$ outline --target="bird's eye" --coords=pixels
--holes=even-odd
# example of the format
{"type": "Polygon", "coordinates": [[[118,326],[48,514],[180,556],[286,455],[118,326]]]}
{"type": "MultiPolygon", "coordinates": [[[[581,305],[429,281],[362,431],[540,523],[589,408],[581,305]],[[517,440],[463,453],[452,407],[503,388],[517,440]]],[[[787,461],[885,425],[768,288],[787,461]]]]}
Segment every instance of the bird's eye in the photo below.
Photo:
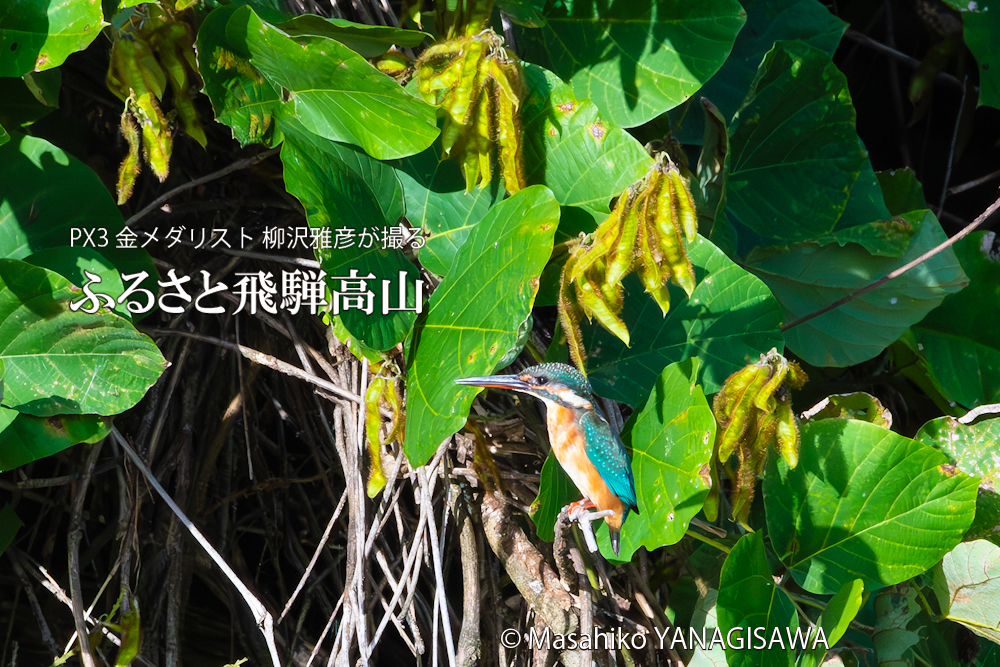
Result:
{"type": "Polygon", "coordinates": [[[537,385],[543,385],[547,384],[548,380],[549,379],[543,376],[538,376],[534,378],[534,382],[537,385]]]}

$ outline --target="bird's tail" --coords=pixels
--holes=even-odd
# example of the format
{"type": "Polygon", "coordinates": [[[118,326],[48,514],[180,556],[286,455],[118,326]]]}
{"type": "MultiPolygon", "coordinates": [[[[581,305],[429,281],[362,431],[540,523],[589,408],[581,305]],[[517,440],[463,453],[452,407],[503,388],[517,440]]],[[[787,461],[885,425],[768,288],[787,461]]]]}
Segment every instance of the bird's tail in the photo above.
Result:
{"type": "Polygon", "coordinates": [[[617,557],[619,555],[620,547],[620,530],[611,529],[609,530],[611,545],[614,553],[617,557]]]}

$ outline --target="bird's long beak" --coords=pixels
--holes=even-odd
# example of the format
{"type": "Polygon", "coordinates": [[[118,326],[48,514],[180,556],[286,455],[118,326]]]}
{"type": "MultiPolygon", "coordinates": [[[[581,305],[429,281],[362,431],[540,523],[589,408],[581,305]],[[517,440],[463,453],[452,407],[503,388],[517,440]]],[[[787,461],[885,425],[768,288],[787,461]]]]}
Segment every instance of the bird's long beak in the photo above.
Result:
{"type": "Polygon", "coordinates": [[[515,375],[495,375],[493,376],[482,376],[456,379],[454,383],[462,385],[506,389],[518,391],[528,391],[532,387],[515,375]]]}

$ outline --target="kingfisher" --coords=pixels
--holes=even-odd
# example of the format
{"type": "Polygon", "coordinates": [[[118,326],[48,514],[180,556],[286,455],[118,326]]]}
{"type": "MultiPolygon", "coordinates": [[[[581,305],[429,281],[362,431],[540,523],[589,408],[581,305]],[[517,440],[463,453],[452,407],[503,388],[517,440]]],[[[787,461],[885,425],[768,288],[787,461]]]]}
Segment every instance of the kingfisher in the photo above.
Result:
{"type": "Polygon", "coordinates": [[[551,447],[559,463],[585,498],[569,507],[580,509],[610,510],[614,513],[606,517],[615,556],[619,554],[621,529],[630,511],[639,512],[629,456],[623,443],[599,408],[588,380],[576,368],[560,363],[549,363],[527,368],[518,374],[472,377],[455,380],[456,384],[512,390],[541,399],[546,407],[547,429],[551,447]]]}

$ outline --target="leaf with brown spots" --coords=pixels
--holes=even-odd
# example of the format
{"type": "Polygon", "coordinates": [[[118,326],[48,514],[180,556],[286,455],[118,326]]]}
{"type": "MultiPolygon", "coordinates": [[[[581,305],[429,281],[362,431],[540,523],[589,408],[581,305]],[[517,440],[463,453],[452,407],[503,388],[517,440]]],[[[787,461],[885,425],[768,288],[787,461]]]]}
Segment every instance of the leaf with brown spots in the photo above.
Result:
{"type": "Polygon", "coordinates": [[[551,254],[553,237],[559,217],[559,207],[551,192],[543,186],[531,186],[491,208],[488,214],[472,229],[468,238],[458,251],[451,268],[430,299],[426,320],[417,326],[407,356],[407,427],[404,450],[412,466],[426,464],[443,440],[461,429],[478,389],[454,385],[455,378],[491,374],[513,348],[517,347],[522,324],[528,322],[536,291],[532,282],[542,271],[551,254]]]}
{"type": "Polygon", "coordinates": [[[33,70],[38,71],[50,69],[61,65],[71,53],[85,49],[96,37],[106,24],[103,20],[101,0],[50,0],[46,2],[8,2],[0,15],[0,77],[20,77],[33,70]]]}
{"type": "Polygon", "coordinates": [[[48,417],[37,417],[0,406],[0,473],[59,452],[75,444],[95,442],[105,437],[110,431],[113,418],[94,415],[56,415],[48,417]]]}

